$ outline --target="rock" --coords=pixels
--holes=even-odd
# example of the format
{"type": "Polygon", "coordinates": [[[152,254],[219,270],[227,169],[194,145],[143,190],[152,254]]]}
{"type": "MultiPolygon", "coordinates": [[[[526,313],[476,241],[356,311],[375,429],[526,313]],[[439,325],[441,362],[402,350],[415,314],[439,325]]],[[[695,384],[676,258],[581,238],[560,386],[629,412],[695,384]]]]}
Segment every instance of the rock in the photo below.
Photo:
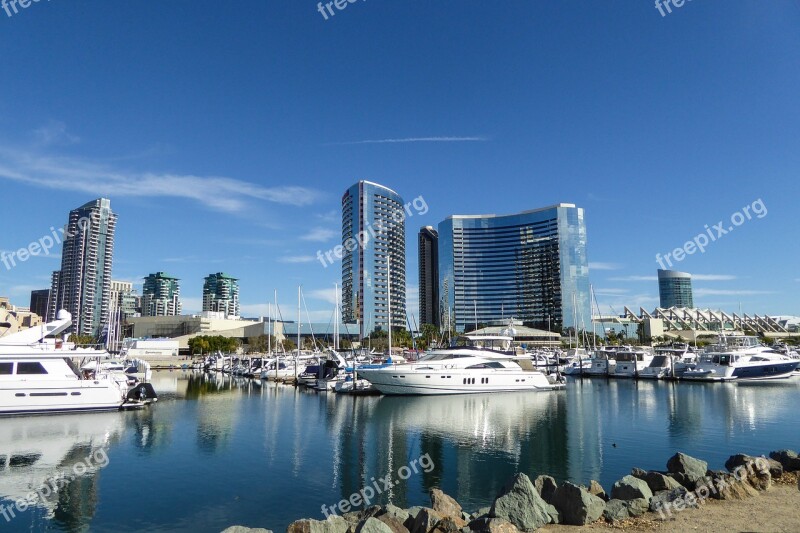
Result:
{"type": "Polygon", "coordinates": [[[439,521],[434,528],[433,531],[439,533],[459,533],[463,527],[467,526],[467,522],[462,520],[460,517],[452,517],[448,516],[439,521]]]}
{"type": "Polygon", "coordinates": [[[332,515],[323,521],[308,519],[299,520],[289,525],[287,529],[287,533],[347,533],[351,526],[345,519],[339,516],[332,515]]]}
{"type": "Polygon", "coordinates": [[[221,533],[272,533],[272,529],[266,529],[259,527],[233,526],[232,526],[221,533]]]}
{"type": "Polygon", "coordinates": [[[468,528],[471,531],[477,533],[516,533],[519,531],[512,523],[500,518],[479,518],[469,523],[468,528]]]}
{"type": "Polygon", "coordinates": [[[550,518],[550,523],[555,524],[560,524],[563,520],[561,514],[555,506],[547,503],[545,503],[545,509],[547,513],[550,518]]]}
{"type": "Polygon", "coordinates": [[[706,486],[712,489],[709,497],[721,500],[740,500],[752,497],[759,494],[749,483],[743,481],[739,481],[732,475],[724,473],[716,473],[709,477],[706,486]]]}
{"type": "Polygon", "coordinates": [[[769,457],[774,460],[780,462],[785,472],[793,472],[800,471],[800,458],[796,452],[792,450],[780,450],[776,451],[770,452],[769,457]]]}
{"type": "Polygon", "coordinates": [[[658,514],[662,520],[672,517],[673,511],[678,512],[687,508],[695,508],[699,506],[695,497],[687,497],[689,492],[685,487],[681,486],[671,490],[665,490],[657,492],[650,500],[649,505],[649,510],[658,514]]]}
{"type": "Polygon", "coordinates": [[[602,486],[595,480],[591,480],[588,488],[588,492],[604,500],[608,502],[609,498],[602,486]]]}
{"type": "Polygon", "coordinates": [[[354,526],[361,522],[362,518],[360,511],[352,511],[354,512],[349,512],[341,515],[347,522],[354,526]]]}
{"type": "Polygon", "coordinates": [[[653,494],[660,491],[671,490],[681,487],[682,485],[673,478],[651,470],[650,472],[646,472],[644,476],[640,478],[645,481],[653,494]]]}
{"type": "Polygon", "coordinates": [[[369,516],[360,523],[355,529],[355,533],[392,533],[392,529],[387,524],[376,518],[369,516]]]}
{"type": "Polygon", "coordinates": [[[545,475],[540,475],[535,479],[534,484],[535,487],[540,496],[548,503],[552,503],[552,498],[558,486],[556,481],[553,477],[545,475]]]}
{"type": "Polygon", "coordinates": [[[424,507],[416,506],[408,509],[405,511],[409,514],[409,518],[404,522],[405,527],[411,531],[413,528],[414,522],[419,513],[424,509],[424,507]]]}
{"type": "Polygon", "coordinates": [[[772,477],[767,459],[760,457],[756,458],[745,454],[738,454],[730,457],[726,462],[725,467],[732,472],[735,478],[739,480],[745,480],[757,490],[762,491],[770,490],[772,483],[772,477]]]}
{"type": "Polygon", "coordinates": [[[382,516],[388,516],[398,521],[401,525],[405,525],[406,521],[410,518],[409,512],[394,505],[388,503],[381,514],[376,517],[380,518],[382,516]]]}
{"type": "Polygon", "coordinates": [[[462,508],[456,500],[446,494],[438,488],[433,488],[430,492],[431,506],[436,512],[445,517],[456,517],[461,518],[462,508]]]}
{"type": "Polygon", "coordinates": [[[443,517],[430,508],[422,508],[417,515],[411,527],[408,528],[411,533],[429,533],[443,517]]]}
{"type": "Polygon", "coordinates": [[[777,479],[783,477],[784,469],[782,465],[779,461],[769,458],[765,458],[769,467],[769,472],[773,479],[777,479]]]}
{"type": "Polygon", "coordinates": [[[637,467],[634,467],[632,470],[630,475],[642,479],[646,476],[648,472],[644,470],[637,467]]]}
{"type": "Polygon", "coordinates": [[[605,502],[598,497],[591,494],[587,491],[569,482],[564,482],[556,491],[553,497],[553,504],[560,513],[564,524],[573,525],[585,525],[595,521],[602,516],[605,506],[605,502]]]}
{"type": "Polygon", "coordinates": [[[404,525],[403,521],[401,521],[396,517],[387,513],[381,515],[376,518],[389,527],[393,533],[409,533],[408,528],[404,525]]]}
{"type": "Polygon", "coordinates": [[[636,498],[638,499],[628,500],[626,503],[628,510],[629,515],[632,517],[636,517],[640,516],[645,513],[649,510],[649,499],[641,498],[636,498]]]}
{"type": "Polygon", "coordinates": [[[623,500],[612,499],[607,502],[602,516],[609,522],[614,522],[624,520],[631,517],[629,516],[627,502],[623,500]]]}
{"type": "Polygon", "coordinates": [[[477,518],[483,517],[488,515],[491,509],[491,507],[483,507],[474,512],[470,517],[472,521],[473,520],[477,518]]]}
{"type": "Polygon", "coordinates": [[[653,494],[645,480],[628,475],[615,483],[611,490],[611,498],[622,500],[632,500],[641,498],[649,500],[653,494]]]}
{"type": "Polygon", "coordinates": [[[466,523],[470,522],[472,519],[471,515],[468,513],[464,511],[462,511],[461,516],[462,520],[466,523]]]}
{"type": "Polygon", "coordinates": [[[521,531],[533,531],[549,523],[551,519],[545,508],[546,504],[526,474],[517,474],[507,482],[494,502],[490,510],[489,516],[493,518],[501,518],[508,521],[521,531]]]}
{"type": "Polygon", "coordinates": [[[679,452],[669,459],[667,463],[667,469],[677,481],[692,491],[700,480],[705,477],[707,470],[707,462],[692,457],[679,452]]]}

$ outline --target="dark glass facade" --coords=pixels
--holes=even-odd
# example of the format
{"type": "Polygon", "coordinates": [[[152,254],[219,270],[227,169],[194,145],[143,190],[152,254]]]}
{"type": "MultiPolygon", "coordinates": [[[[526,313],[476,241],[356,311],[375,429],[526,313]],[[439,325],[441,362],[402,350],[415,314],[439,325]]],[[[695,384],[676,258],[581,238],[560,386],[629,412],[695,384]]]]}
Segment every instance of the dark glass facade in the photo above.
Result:
{"type": "Polygon", "coordinates": [[[440,327],[439,298],[438,242],[438,232],[429,225],[420,229],[418,236],[419,292],[419,325],[430,324],[440,327]]]}
{"type": "Polygon", "coordinates": [[[439,256],[441,313],[451,321],[457,331],[469,331],[485,325],[515,318],[532,327],[557,331],[576,326],[579,330],[591,328],[586,233],[583,210],[571,204],[560,204],[551,207],[510,215],[452,216],[439,224],[439,256]]]}
{"type": "Polygon", "coordinates": [[[694,308],[691,278],[690,274],[686,273],[659,269],[658,274],[660,305],[661,308],[680,307],[694,308]]]}

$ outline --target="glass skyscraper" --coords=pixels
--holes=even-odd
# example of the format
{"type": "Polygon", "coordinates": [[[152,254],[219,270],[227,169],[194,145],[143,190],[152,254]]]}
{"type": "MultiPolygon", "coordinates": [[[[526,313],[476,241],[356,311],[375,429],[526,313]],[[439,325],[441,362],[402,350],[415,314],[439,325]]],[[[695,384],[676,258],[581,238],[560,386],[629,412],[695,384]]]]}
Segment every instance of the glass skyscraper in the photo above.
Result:
{"type": "Polygon", "coordinates": [[[439,298],[438,249],[438,231],[429,225],[420,229],[418,237],[419,295],[419,325],[430,324],[440,327],[439,298]]]}
{"type": "Polygon", "coordinates": [[[439,224],[439,264],[441,311],[444,321],[447,315],[457,331],[468,331],[514,318],[531,327],[560,332],[565,328],[591,329],[586,232],[583,209],[571,204],[558,205],[510,215],[454,215],[439,224]]]}
{"type": "Polygon", "coordinates": [[[659,269],[658,274],[660,305],[661,308],[681,307],[694,308],[691,275],[688,273],[659,269]]]}
{"type": "Polygon", "coordinates": [[[386,330],[390,321],[387,303],[387,293],[391,292],[391,323],[393,327],[406,327],[405,215],[403,199],[394,191],[381,185],[367,181],[360,181],[345,192],[342,198],[342,295],[343,321],[347,323],[359,322],[361,338],[377,329],[386,330]],[[387,256],[389,264],[387,272],[387,256]]]}
{"type": "Polygon", "coordinates": [[[50,315],[47,319],[54,320],[57,310],[64,309],[72,314],[72,325],[68,331],[83,335],[100,337],[109,320],[111,304],[111,280],[115,229],[118,216],[111,211],[110,200],[101,198],[90,202],[70,212],[69,219],[64,235],[62,254],[61,270],[54,273],[52,279],[50,315]]]}

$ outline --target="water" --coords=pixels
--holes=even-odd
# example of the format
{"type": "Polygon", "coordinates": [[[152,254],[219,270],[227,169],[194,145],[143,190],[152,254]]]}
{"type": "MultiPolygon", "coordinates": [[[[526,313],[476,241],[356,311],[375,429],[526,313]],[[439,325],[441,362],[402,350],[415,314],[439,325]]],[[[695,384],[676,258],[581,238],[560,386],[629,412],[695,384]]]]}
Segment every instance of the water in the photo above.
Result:
{"type": "Polygon", "coordinates": [[[800,380],[754,385],[583,380],[571,382],[567,391],[435,397],[345,397],[220,376],[204,377],[187,373],[157,373],[153,383],[162,396],[157,406],[139,412],[0,419],[0,465],[10,456],[13,466],[0,466],[0,503],[6,504],[40,488],[58,472],[82,473],[55,496],[38,499],[37,504],[8,522],[0,514],[0,531],[218,531],[235,524],[281,530],[300,517],[323,518],[322,505],[333,505],[367,485],[384,491],[375,499],[404,507],[429,503],[427,489],[437,485],[472,511],[488,504],[506,479],[519,470],[533,476],[544,473],[581,483],[597,478],[606,488],[633,468],[664,469],[667,458],[678,450],[708,460],[711,468],[721,468],[729,455],[740,452],[762,454],[778,448],[800,448],[800,427],[796,422],[800,380]],[[387,490],[379,479],[389,474],[394,485],[387,490]]]}

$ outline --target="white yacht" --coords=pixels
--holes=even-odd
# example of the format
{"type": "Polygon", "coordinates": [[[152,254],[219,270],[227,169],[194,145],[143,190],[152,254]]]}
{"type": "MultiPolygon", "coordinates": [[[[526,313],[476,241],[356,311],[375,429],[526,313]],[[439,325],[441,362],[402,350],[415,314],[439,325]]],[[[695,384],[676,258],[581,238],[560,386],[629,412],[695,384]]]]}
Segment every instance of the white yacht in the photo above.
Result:
{"type": "Polygon", "coordinates": [[[413,363],[398,364],[380,368],[359,370],[359,376],[371,382],[381,393],[389,395],[428,395],[550,390],[563,388],[564,384],[553,375],[548,376],[537,370],[525,370],[511,357],[491,359],[458,352],[458,350],[432,352],[413,363]]]}
{"type": "Polygon", "coordinates": [[[613,376],[619,378],[638,378],[641,372],[647,368],[651,363],[653,359],[653,354],[643,349],[626,346],[616,351],[615,356],[616,365],[613,376]]]}
{"type": "Polygon", "coordinates": [[[46,337],[65,331],[71,325],[71,314],[62,310],[55,321],[38,328],[33,328],[0,339],[0,415],[16,415],[111,410],[138,407],[157,399],[151,385],[143,383],[130,388],[126,375],[104,370],[100,361],[109,357],[108,352],[91,349],[65,349],[54,341],[48,341],[46,337]],[[95,370],[81,370],[74,361],[79,360],[84,364],[90,360],[95,362],[95,370]]]}
{"type": "Polygon", "coordinates": [[[681,375],[681,379],[705,381],[757,381],[788,378],[792,375],[800,364],[800,360],[795,360],[781,354],[771,352],[768,347],[762,345],[757,337],[736,335],[737,336],[720,336],[719,343],[712,346],[703,354],[694,369],[687,370],[681,375]]]}
{"type": "Polygon", "coordinates": [[[615,347],[605,347],[595,351],[592,358],[589,360],[591,364],[586,368],[583,369],[583,375],[588,376],[609,376],[614,374],[616,369],[615,347]]]}
{"type": "Polygon", "coordinates": [[[657,346],[655,349],[655,354],[649,366],[639,373],[639,378],[644,379],[666,379],[676,376],[682,375],[686,370],[694,368],[697,361],[697,355],[687,343],[674,343],[666,346],[657,346]]]}

